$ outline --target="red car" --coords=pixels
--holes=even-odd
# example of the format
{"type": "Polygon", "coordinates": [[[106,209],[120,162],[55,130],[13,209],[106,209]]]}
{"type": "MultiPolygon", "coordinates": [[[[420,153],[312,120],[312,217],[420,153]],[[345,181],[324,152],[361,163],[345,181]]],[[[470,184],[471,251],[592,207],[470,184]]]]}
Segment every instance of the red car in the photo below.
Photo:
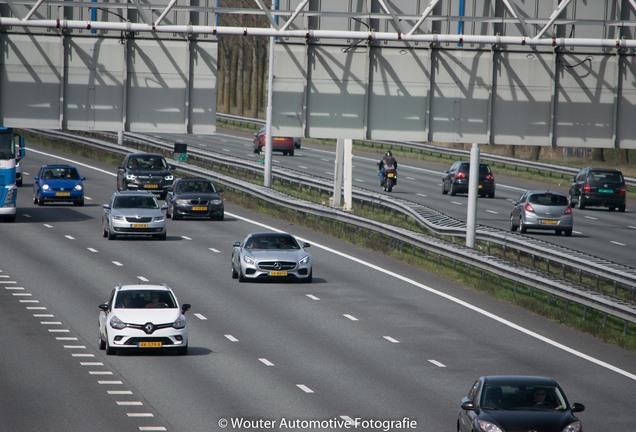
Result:
{"type": "MultiPolygon", "coordinates": [[[[281,152],[285,155],[293,156],[295,148],[294,137],[272,137],[272,150],[281,152]]],[[[265,148],[266,140],[265,127],[263,127],[255,134],[254,143],[254,153],[259,153],[265,148]]]]}

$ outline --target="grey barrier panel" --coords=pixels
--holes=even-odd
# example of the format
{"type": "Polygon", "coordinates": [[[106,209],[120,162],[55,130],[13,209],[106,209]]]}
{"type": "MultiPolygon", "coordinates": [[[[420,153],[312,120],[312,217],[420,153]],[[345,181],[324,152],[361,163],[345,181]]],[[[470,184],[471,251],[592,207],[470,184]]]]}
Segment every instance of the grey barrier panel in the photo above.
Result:
{"type": "Polygon", "coordinates": [[[3,33],[0,37],[1,50],[0,65],[0,124],[26,128],[36,124],[43,128],[56,129],[212,134],[216,129],[216,97],[217,43],[212,41],[145,38],[125,39],[98,37],[75,37],[54,35],[3,33]]]}

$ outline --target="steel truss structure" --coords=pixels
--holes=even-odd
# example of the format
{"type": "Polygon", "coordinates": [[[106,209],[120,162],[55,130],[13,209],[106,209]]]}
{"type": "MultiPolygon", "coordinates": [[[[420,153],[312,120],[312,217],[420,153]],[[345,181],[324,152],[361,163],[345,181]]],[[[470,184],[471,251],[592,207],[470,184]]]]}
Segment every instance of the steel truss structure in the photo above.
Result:
{"type": "Polygon", "coordinates": [[[0,0],[0,122],[19,127],[34,121],[53,128],[213,133],[216,86],[216,43],[219,36],[255,36],[276,38],[273,86],[273,127],[276,133],[333,138],[396,139],[566,146],[636,148],[636,128],[630,120],[636,113],[636,37],[636,0],[273,0],[254,0],[251,7],[233,7],[231,1],[204,0],[94,1],[0,0]],[[266,18],[264,27],[237,27],[217,25],[231,15],[258,15],[266,18]]]}

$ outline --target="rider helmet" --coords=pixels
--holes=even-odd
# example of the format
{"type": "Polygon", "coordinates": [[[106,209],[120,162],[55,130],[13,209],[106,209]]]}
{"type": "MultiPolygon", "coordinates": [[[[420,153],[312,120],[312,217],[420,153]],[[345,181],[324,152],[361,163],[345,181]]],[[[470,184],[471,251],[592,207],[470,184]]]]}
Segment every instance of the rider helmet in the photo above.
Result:
{"type": "Polygon", "coordinates": [[[391,151],[387,151],[385,155],[385,156],[390,157],[392,157],[392,153],[391,151]]]}

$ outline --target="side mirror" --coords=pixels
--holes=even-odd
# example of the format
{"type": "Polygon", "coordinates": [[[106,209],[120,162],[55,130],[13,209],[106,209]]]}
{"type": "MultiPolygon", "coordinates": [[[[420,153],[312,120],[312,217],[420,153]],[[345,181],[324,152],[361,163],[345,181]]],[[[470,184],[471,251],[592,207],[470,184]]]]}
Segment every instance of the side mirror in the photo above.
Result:
{"type": "Polygon", "coordinates": [[[39,180],[39,176],[34,176],[34,180],[36,181],[39,180]]]}
{"type": "Polygon", "coordinates": [[[233,245],[233,247],[240,247],[240,242],[235,242],[233,245]]]}
{"type": "Polygon", "coordinates": [[[191,308],[191,304],[185,303],[186,304],[182,304],[181,310],[183,314],[191,308]]]}
{"type": "Polygon", "coordinates": [[[81,180],[84,181],[86,180],[86,177],[81,177],[81,180]]]}
{"type": "Polygon", "coordinates": [[[474,404],[473,404],[472,400],[468,399],[469,398],[465,398],[462,400],[461,407],[462,410],[471,411],[475,410],[474,404]]]}
{"type": "Polygon", "coordinates": [[[571,411],[574,412],[581,412],[585,410],[585,408],[583,404],[579,403],[573,403],[571,411]]]}
{"type": "Polygon", "coordinates": [[[303,248],[307,248],[311,246],[309,243],[304,243],[303,246],[303,248]]]}
{"type": "Polygon", "coordinates": [[[101,206],[105,209],[110,209],[110,204],[104,204],[101,206]]]}
{"type": "Polygon", "coordinates": [[[100,309],[105,312],[108,311],[109,307],[109,304],[108,303],[104,303],[99,305],[99,309],[100,309]]]}

